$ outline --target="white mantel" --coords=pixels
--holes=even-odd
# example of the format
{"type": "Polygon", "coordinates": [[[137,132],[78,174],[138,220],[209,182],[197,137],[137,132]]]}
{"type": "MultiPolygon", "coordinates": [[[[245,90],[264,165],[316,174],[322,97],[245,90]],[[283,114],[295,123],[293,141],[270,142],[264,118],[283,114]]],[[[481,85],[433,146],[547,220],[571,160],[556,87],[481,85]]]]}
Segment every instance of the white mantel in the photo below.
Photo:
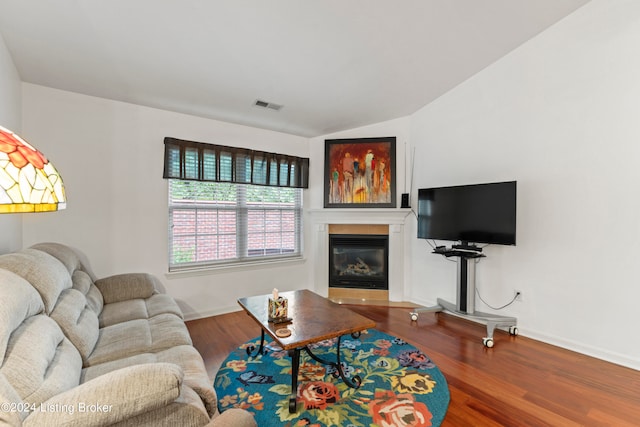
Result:
{"type": "Polygon", "coordinates": [[[411,213],[411,209],[377,208],[332,208],[330,209],[311,209],[309,213],[313,232],[311,236],[312,242],[312,256],[314,260],[313,275],[314,290],[321,295],[328,296],[329,271],[329,224],[384,224],[389,226],[389,301],[403,301],[407,293],[405,289],[405,273],[406,269],[405,262],[405,222],[411,213]]]}

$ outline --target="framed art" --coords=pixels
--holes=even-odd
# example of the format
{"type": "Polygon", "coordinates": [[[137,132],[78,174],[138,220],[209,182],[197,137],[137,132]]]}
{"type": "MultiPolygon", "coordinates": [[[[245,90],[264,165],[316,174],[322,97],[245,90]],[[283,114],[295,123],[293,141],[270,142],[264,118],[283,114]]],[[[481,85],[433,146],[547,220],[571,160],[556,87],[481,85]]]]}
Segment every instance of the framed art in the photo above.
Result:
{"type": "Polygon", "coordinates": [[[382,138],[336,139],[325,140],[324,208],[365,208],[396,207],[396,188],[395,167],[396,137],[384,137],[382,138]]]}

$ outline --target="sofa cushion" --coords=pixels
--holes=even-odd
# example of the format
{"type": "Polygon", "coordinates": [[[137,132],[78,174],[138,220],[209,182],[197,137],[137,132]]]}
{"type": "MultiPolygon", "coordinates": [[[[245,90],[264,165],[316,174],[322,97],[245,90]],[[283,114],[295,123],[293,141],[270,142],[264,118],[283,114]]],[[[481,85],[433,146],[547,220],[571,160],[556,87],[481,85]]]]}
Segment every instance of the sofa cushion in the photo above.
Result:
{"type": "Polygon", "coordinates": [[[56,305],[50,315],[53,320],[60,326],[64,333],[78,350],[83,359],[86,360],[94,349],[99,335],[99,324],[97,316],[87,305],[85,296],[80,291],[73,289],[66,289],[61,293],[56,305]]]}
{"type": "Polygon", "coordinates": [[[85,367],[147,352],[155,352],[179,345],[191,345],[192,341],[183,320],[172,314],[162,314],[149,319],[137,319],[101,328],[98,340],[93,352],[85,362],[85,367]]]}
{"type": "Polygon", "coordinates": [[[169,313],[177,316],[183,318],[182,312],[173,298],[165,294],[153,294],[149,298],[141,299],[136,299],[111,303],[105,305],[99,319],[101,327],[108,326],[131,320],[140,319],[147,319],[162,314],[169,313]]]}
{"type": "MultiPolygon", "coordinates": [[[[206,413],[202,410],[202,403],[198,395],[190,387],[182,387],[180,395],[172,402],[154,411],[146,412],[135,417],[128,418],[119,423],[114,424],[110,427],[138,427],[142,426],[163,427],[186,426],[208,426],[210,420],[206,413]]],[[[235,423],[227,427],[243,427],[235,423]]],[[[247,413],[250,418],[252,416],[247,413]]]]}
{"type": "Polygon", "coordinates": [[[85,272],[90,276],[92,281],[96,279],[90,267],[87,257],[80,251],[63,244],[51,242],[43,242],[31,246],[31,249],[35,249],[47,253],[60,261],[67,269],[71,274],[77,270],[81,270],[85,272]]]}
{"type": "Polygon", "coordinates": [[[81,270],[75,270],[72,274],[72,284],[73,288],[81,292],[85,297],[88,305],[96,315],[100,315],[103,309],[104,301],[101,293],[95,285],[89,274],[81,270]]]}
{"type": "Polygon", "coordinates": [[[78,290],[84,294],[87,300],[89,306],[98,316],[101,312],[104,303],[102,295],[99,290],[94,286],[95,276],[90,269],[85,255],[79,251],[75,250],[68,246],[57,243],[40,243],[32,246],[30,249],[40,251],[49,254],[63,264],[71,276],[72,280],[72,287],[78,290]]]}
{"type": "Polygon", "coordinates": [[[77,350],[64,335],[57,324],[50,318],[42,313],[24,320],[13,332],[9,340],[4,360],[0,371],[25,403],[38,405],[59,393],[66,391],[79,384],[82,362],[77,350]]]}
{"type": "Polygon", "coordinates": [[[104,299],[105,303],[112,303],[134,299],[151,297],[156,292],[157,286],[157,279],[152,275],[145,273],[125,273],[102,278],[95,281],[96,285],[102,294],[104,299]]]}
{"type": "Polygon", "coordinates": [[[211,416],[217,412],[217,400],[215,392],[211,386],[212,382],[208,376],[202,358],[198,352],[194,347],[186,345],[182,345],[153,353],[144,353],[88,367],[83,369],[80,380],[82,383],[130,365],[153,363],[171,363],[180,366],[184,374],[184,385],[194,390],[201,400],[202,410],[211,416]]]}
{"type": "Polygon", "coordinates": [[[78,411],[45,411],[37,410],[25,420],[24,426],[56,426],[60,425],[84,427],[89,426],[106,426],[151,411],[159,410],[179,398],[181,389],[182,375],[180,368],[175,365],[164,363],[131,366],[115,371],[95,379],[54,397],[47,402],[46,406],[56,408],[73,407],[78,411]],[[95,405],[96,410],[82,410],[82,405],[95,405]]]}
{"type": "Polygon", "coordinates": [[[65,266],[72,278],[72,287],[83,293],[86,297],[88,306],[100,317],[100,327],[108,326],[125,321],[137,319],[146,319],[164,313],[171,313],[182,318],[183,314],[175,300],[168,295],[157,293],[163,286],[155,276],[145,273],[125,273],[97,279],[91,270],[86,256],[80,251],[58,243],[39,243],[29,248],[49,254],[65,266]],[[118,304],[110,308],[109,304],[118,304]]]}
{"type": "Polygon", "coordinates": [[[25,319],[40,313],[44,312],[44,304],[38,292],[24,279],[12,272],[6,270],[0,269],[0,363],[4,360],[5,354],[10,337],[14,330],[18,328],[25,319]]]}
{"type": "Polygon", "coordinates": [[[61,292],[65,289],[72,288],[71,276],[63,264],[55,258],[44,252],[32,249],[27,249],[21,252],[13,253],[0,256],[0,267],[13,272],[26,280],[37,290],[45,304],[45,309],[47,314],[51,313],[61,292]]]}

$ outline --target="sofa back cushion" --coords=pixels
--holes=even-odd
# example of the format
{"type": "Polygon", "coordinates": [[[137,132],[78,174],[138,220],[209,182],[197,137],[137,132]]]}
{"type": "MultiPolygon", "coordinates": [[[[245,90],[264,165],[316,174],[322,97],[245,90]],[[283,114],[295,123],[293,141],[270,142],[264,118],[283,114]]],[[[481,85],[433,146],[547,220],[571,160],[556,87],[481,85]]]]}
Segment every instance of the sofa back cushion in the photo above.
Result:
{"type": "Polygon", "coordinates": [[[97,315],[88,307],[85,296],[79,291],[75,289],[65,289],[60,295],[58,302],[54,309],[49,316],[58,324],[65,334],[77,349],[84,360],[88,358],[95,346],[99,336],[99,323],[97,315]]]}
{"type": "Polygon", "coordinates": [[[44,304],[38,292],[24,279],[14,273],[0,268],[0,363],[4,360],[10,336],[23,322],[27,318],[44,312],[44,304]]]}
{"type": "MultiPolygon", "coordinates": [[[[0,267],[10,269],[31,284],[39,292],[45,307],[45,311],[60,327],[69,340],[75,345],[84,360],[88,357],[95,347],[99,333],[98,314],[88,304],[85,295],[80,291],[72,288],[72,277],[66,266],[56,258],[43,251],[30,248],[20,252],[0,256],[0,267]]],[[[84,288],[94,286],[95,292],[99,292],[95,286],[86,284],[87,274],[81,271],[75,276],[84,288]]],[[[100,299],[96,297],[94,306],[101,309],[100,299]]]]}
{"type": "Polygon", "coordinates": [[[21,252],[13,253],[0,256],[0,267],[13,272],[27,281],[38,291],[45,305],[45,310],[47,314],[51,313],[57,302],[58,297],[63,290],[72,287],[71,276],[63,264],[55,258],[48,254],[34,249],[27,249],[21,252]]]}
{"type": "Polygon", "coordinates": [[[81,358],[77,350],[65,336],[57,324],[49,317],[43,314],[39,314],[28,318],[13,331],[8,343],[4,360],[0,370],[16,392],[25,403],[37,405],[62,392],[69,390],[79,384],[82,362],[81,358]]]}
{"type": "Polygon", "coordinates": [[[72,274],[72,283],[73,289],[75,289],[82,293],[85,297],[89,308],[98,316],[101,314],[104,306],[104,302],[103,295],[94,283],[89,274],[81,270],[75,270],[72,274]]]}
{"type": "MultiPolygon", "coordinates": [[[[25,279],[10,271],[0,269],[0,375],[3,383],[0,387],[2,398],[18,399],[15,403],[22,402],[38,405],[53,396],[79,384],[82,362],[79,352],[65,336],[55,321],[44,314],[45,305],[39,293],[25,279]]],[[[22,419],[28,413],[20,413],[22,419]]],[[[4,254],[0,259],[7,261],[4,254]]]]}
{"type": "Polygon", "coordinates": [[[90,267],[88,259],[85,254],[78,250],[64,244],[52,242],[43,242],[31,246],[31,249],[36,249],[47,253],[62,262],[70,273],[76,270],[81,270],[86,272],[93,281],[97,280],[90,267]]]}
{"type": "Polygon", "coordinates": [[[30,248],[44,252],[59,260],[66,268],[72,278],[72,287],[83,293],[87,300],[89,307],[99,316],[102,311],[104,304],[103,297],[99,290],[94,283],[96,279],[90,268],[86,256],[79,251],[68,246],[58,243],[48,242],[34,245],[30,248]]]}

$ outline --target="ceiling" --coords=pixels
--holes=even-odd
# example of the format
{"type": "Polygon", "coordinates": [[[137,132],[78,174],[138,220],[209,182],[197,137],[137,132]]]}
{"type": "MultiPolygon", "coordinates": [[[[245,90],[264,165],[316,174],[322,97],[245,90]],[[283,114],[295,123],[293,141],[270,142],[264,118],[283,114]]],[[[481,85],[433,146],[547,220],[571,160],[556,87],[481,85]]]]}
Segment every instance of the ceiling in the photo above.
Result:
{"type": "Polygon", "coordinates": [[[24,82],[100,97],[308,137],[316,136],[406,116],[426,105],[589,1],[585,0],[306,0],[44,0],[37,2],[18,0],[0,0],[0,32],[24,82]],[[279,110],[254,106],[256,99],[284,106],[279,110]]]}

